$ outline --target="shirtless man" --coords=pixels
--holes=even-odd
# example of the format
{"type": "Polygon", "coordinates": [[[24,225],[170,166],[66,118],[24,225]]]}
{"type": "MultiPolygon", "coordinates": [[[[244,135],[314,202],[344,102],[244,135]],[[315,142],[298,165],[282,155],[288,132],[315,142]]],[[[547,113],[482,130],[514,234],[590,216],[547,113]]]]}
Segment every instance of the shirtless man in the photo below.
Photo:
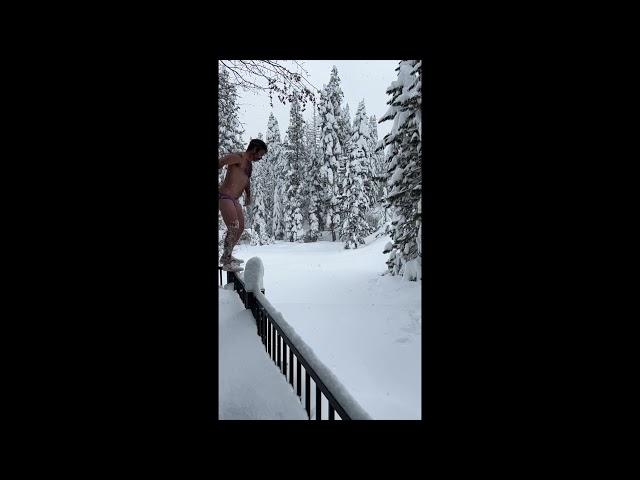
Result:
{"type": "Polygon", "coordinates": [[[226,165],[227,173],[223,182],[219,189],[219,209],[227,228],[227,232],[224,242],[224,249],[220,262],[224,270],[236,272],[244,269],[238,265],[244,262],[232,256],[232,251],[244,230],[244,220],[243,211],[238,199],[243,191],[245,192],[245,206],[250,205],[250,179],[252,171],[252,162],[260,160],[267,151],[267,146],[262,140],[252,139],[248,146],[246,152],[228,154],[219,159],[219,169],[226,165]]]}

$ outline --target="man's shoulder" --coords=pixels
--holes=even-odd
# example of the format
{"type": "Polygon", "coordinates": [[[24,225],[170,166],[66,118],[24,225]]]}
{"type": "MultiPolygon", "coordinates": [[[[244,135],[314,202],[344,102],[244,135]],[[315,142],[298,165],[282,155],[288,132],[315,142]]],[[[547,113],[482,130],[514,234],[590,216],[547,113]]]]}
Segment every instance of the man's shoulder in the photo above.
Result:
{"type": "Polygon", "coordinates": [[[237,165],[242,163],[243,161],[243,157],[242,153],[241,153],[232,152],[225,155],[225,159],[228,161],[233,161],[234,163],[228,166],[230,166],[237,165]]]}

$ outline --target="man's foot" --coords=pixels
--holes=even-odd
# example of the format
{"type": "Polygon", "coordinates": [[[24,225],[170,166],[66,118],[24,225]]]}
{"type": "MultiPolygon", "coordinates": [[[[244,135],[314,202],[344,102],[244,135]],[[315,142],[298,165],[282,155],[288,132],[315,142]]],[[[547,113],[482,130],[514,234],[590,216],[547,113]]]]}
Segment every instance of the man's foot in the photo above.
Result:
{"type": "Polygon", "coordinates": [[[219,261],[219,265],[221,266],[226,264],[230,264],[239,265],[245,262],[244,261],[244,260],[237,259],[233,257],[230,258],[232,259],[226,259],[220,258],[219,261]]]}
{"type": "Polygon", "coordinates": [[[222,270],[235,273],[244,270],[243,268],[236,264],[232,263],[222,264],[222,270]]]}

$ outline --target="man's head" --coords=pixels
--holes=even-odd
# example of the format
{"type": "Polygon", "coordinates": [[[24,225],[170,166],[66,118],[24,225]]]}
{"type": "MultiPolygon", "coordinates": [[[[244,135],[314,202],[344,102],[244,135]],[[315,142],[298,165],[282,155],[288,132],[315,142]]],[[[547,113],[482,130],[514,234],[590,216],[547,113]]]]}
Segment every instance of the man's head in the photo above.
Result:
{"type": "Polygon", "coordinates": [[[256,161],[261,159],[263,155],[267,152],[267,146],[262,140],[258,139],[252,139],[249,144],[246,151],[248,155],[250,155],[251,160],[256,161]]]}

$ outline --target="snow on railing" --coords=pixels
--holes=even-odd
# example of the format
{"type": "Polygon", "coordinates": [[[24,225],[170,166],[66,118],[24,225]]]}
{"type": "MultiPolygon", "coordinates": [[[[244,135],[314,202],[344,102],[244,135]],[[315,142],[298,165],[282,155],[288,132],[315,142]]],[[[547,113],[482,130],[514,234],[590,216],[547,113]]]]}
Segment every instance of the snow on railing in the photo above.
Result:
{"type": "Polygon", "coordinates": [[[247,261],[244,273],[227,272],[227,282],[233,284],[245,307],[251,309],[257,325],[257,333],[265,347],[266,351],[294,389],[302,402],[302,367],[305,371],[305,387],[304,402],[307,413],[311,419],[311,378],[316,386],[315,413],[316,420],[322,420],[322,394],[328,400],[328,420],[335,420],[335,412],[343,420],[373,420],[370,416],[350,394],[341,382],[324,364],[264,295],[263,280],[264,267],[259,257],[253,257],[247,261]],[[296,367],[294,376],[294,358],[296,367]]]}

